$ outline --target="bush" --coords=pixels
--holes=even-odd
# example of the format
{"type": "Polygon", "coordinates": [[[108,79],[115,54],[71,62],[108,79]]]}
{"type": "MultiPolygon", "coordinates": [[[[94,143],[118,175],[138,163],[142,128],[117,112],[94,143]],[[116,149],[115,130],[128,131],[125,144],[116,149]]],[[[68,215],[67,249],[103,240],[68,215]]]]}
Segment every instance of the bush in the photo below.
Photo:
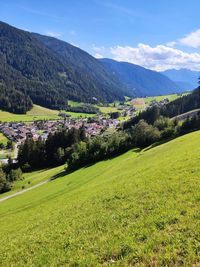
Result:
{"type": "Polygon", "coordinates": [[[8,180],[11,182],[18,180],[22,180],[23,179],[22,174],[22,172],[20,168],[16,169],[11,169],[8,175],[8,180]]]}

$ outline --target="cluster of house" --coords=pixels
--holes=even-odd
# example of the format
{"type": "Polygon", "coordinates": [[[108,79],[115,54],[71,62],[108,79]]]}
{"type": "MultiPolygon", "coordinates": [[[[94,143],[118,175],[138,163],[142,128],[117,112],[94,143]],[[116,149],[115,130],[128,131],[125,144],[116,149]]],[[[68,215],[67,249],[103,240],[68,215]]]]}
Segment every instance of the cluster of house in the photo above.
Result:
{"type": "Polygon", "coordinates": [[[166,98],[162,100],[158,102],[159,101],[154,100],[153,99],[149,105],[151,107],[155,106],[160,107],[161,107],[167,104],[168,102],[169,104],[169,100],[170,99],[166,98]]]}
{"type": "Polygon", "coordinates": [[[44,140],[46,140],[49,134],[54,132],[61,128],[71,129],[72,127],[77,128],[84,127],[87,135],[90,136],[95,136],[101,133],[102,129],[112,128],[116,128],[119,123],[118,119],[110,119],[100,118],[98,119],[90,119],[90,121],[87,119],[69,119],[53,121],[37,121],[29,123],[1,123],[0,126],[0,131],[11,140],[17,142],[21,142],[28,137],[30,137],[37,141],[40,136],[44,140]]]}

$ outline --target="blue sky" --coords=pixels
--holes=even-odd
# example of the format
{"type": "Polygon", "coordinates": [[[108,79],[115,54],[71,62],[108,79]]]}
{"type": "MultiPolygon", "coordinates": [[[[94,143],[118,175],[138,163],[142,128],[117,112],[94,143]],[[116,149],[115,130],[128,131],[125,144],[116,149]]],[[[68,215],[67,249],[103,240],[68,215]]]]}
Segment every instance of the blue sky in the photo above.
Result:
{"type": "Polygon", "coordinates": [[[123,61],[127,61],[153,69],[160,70],[171,68],[180,68],[185,67],[196,70],[200,70],[200,22],[199,18],[200,0],[111,0],[60,0],[54,1],[40,0],[0,0],[0,20],[1,20],[22,29],[48,35],[54,36],[80,47],[96,57],[109,57],[123,61]]]}

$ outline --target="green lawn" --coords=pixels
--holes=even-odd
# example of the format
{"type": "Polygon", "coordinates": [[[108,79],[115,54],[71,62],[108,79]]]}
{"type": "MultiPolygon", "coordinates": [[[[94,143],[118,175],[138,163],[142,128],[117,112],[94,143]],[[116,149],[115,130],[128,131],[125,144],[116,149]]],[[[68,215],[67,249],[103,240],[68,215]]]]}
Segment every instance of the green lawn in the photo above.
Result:
{"type": "MultiPolygon", "coordinates": [[[[200,218],[199,214],[200,206],[200,131],[176,139],[156,147],[141,152],[131,151],[113,159],[101,162],[89,167],[81,169],[68,175],[64,175],[61,169],[50,171],[45,178],[49,178],[58,171],[59,178],[24,194],[0,203],[0,234],[1,238],[0,255],[0,265],[5,267],[38,266],[144,266],[200,266],[200,218]]],[[[42,172],[30,174],[29,179],[41,181],[42,172]],[[35,178],[31,178],[32,174],[35,178]]]]}

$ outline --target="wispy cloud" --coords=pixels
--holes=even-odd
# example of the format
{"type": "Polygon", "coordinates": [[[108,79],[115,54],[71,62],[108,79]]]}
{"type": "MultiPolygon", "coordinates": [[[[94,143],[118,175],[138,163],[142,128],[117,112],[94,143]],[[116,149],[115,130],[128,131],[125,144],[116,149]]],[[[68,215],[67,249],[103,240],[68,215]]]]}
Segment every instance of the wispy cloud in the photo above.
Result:
{"type": "Polygon", "coordinates": [[[107,50],[104,46],[97,46],[96,44],[92,44],[92,49],[94,52],[93,56],[97,58],[101,58],[105,57],[105,52],[106,54],[107,50]]]}
{"type": "Polygon", "coordinates": [[[46,33],[45,31],[45,34],[51,37],[56,37],[54,38],[59,37],[63,36],[62,35],[61,33],[51,31],[47,31],[46,33]]]}

